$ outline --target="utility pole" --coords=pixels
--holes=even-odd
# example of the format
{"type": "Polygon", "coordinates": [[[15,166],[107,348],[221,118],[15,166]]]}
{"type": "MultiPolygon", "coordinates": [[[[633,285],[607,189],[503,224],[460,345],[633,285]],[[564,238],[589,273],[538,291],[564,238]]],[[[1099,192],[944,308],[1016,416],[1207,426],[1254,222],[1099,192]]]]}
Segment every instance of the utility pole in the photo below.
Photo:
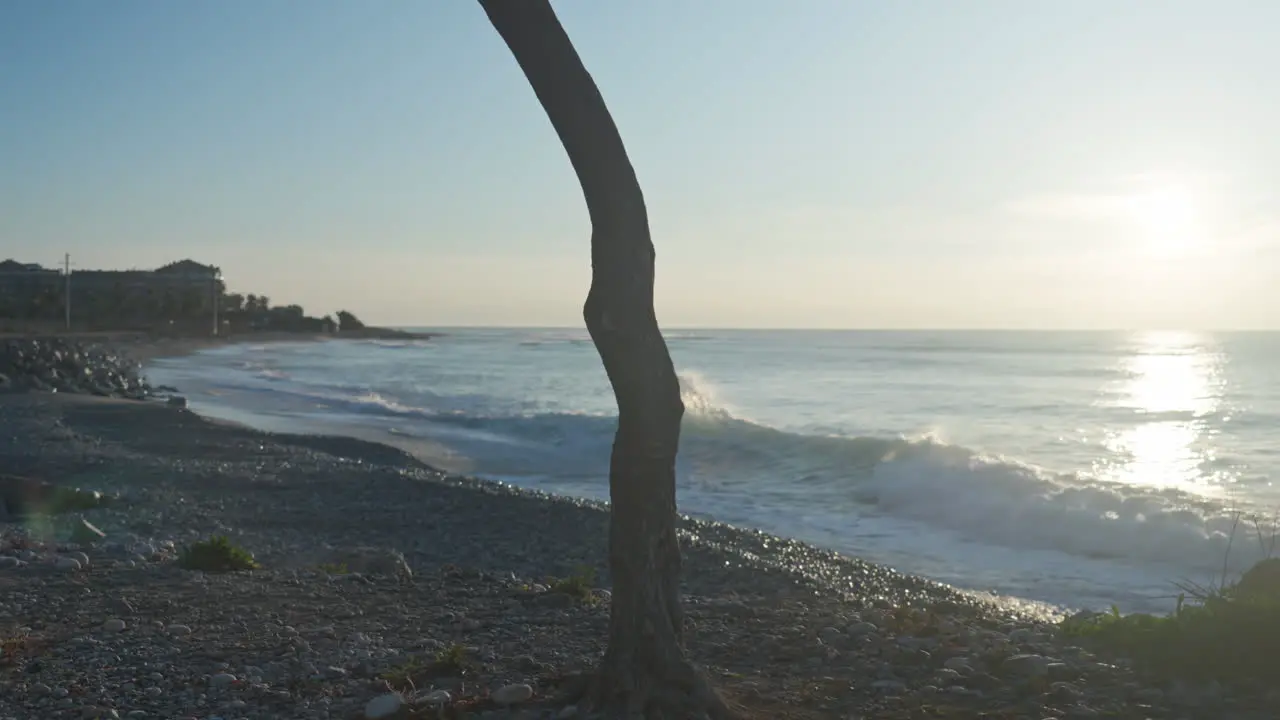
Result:
{"type": "Polygon", "coordinates": [[[71,330],[71,281],[70,256],[67,252],[64,256],[64,282],[65,280],[64,295],[65,325],[68,332],[71,330]]]}
{"type": "Polygon", "coordinates": [[[219,308],[221,297],[221,293],[219,290],[220,271],[215,270],[212,281],[212,316],[213,324],[212,333],[215,338],[219,335],[219,308]]]}

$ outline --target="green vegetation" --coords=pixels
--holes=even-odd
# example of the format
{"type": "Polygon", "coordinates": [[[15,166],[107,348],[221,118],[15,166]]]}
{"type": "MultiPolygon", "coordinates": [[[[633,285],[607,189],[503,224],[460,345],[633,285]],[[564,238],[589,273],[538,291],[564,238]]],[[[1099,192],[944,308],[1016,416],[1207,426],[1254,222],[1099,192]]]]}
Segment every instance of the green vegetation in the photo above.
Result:
{"type": "Polygon", "coordinates": [[[342,563],[322,563],[316,567],[321,572],[332,575],[343,575],[350,574],[350,571],[347,565],[342,563]]]}
{"type": "Polygon", "coordinates": [[[179,566],[185,569],[209,572],[227,572],[259,569],[260,566],[249,552],[231,543],[227,536],[214,536],[207,540],[196,542],[182,549],[178,559],[179,566]]]}
{"type": "Polygon", "coordinates": [[[412,691],[420,684],[424,685],[434,679],[444,677],[463,677],[469,675],[474,669],[467,655],[466,646],[455,643],[440,649],[429,663],[418,657],[411,657],[404,662],[383,672],[380,676],[392,689],[400,691],[412,691]]]}
{"type": "Polygon", "coordinates": [[[1130,657],[1140,669],[1164,678],[1202,681],[1215,680],[1225,683],[1274,683],[1280,680],[1280,665],[1274,661],[1280,654],[1280,558],[1272,557],[1276,540],[1274,532],[1268,541],[1260,531],[1257,535],[1267,557],[1234,582],[1226,582],[1225,576],[1213,587],[1180,582],[1175,612],[1165,616],[1140,613],[1124,614],[1114,605],[1109,613],[1078,615],[1061,622],[1061,634],[1110,653],[1130,657]]]}
{"type": "Polygon", "coordinates": [[[583,602],[592,602],[598,599],[593,591],[596,579],[596,572],[594,568],[585,565],[577,567],[573,574],[565,578],[547,578],[549,592],[567,595],[583,602]]]}

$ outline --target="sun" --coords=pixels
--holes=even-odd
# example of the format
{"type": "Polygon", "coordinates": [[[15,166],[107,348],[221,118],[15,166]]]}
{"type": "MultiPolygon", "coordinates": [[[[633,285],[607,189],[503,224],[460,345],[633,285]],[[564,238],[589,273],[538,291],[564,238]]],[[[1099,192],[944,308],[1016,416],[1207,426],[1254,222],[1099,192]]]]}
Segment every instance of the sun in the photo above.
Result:
{"type": "Polygon", "coordinates": [[[1201,241],[1200,214],[1195,194],[1183,187],[1167,186],[1147,190],[1131,196],[1128,200],[1126,210],[1139,242],[1147,252],[1161,256],[1181,255],[1195,248],[1201,241]]]}

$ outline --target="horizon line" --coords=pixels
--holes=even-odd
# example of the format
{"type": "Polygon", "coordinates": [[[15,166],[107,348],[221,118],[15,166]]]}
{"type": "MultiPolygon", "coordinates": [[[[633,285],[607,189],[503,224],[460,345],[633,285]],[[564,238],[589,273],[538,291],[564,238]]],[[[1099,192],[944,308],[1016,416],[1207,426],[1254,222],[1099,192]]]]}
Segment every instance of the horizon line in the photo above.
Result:
{"type": "MultiPolygon", "coordinates": [[[[971,327],[816,327],[715,326],[705,325],[670,325],[661,327],[661,331],[797,332],[870,332],[997,333],[1269,333],[1280,332],[1280,327],[1208,328],[1125,328],[1121,327],[1095,328],[971,327]]],[[[586,330],[586,325],[458,325],[440,324],[426,325],[366,323],[371,325],[400,330],[557,330],[586,330]]]]}

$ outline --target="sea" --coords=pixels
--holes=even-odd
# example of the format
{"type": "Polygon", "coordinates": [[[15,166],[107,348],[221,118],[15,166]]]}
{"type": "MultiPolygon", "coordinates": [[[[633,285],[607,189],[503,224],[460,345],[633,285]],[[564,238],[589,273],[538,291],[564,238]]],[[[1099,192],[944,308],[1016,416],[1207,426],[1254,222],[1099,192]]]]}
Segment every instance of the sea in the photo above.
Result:
{"type": "MultiPolygon", "coordinates": [[[[667,330],[686,408],[678,464],[678,501],[681,512],[795,538],[969,590],[1058,609],[1169,610],[1180,582],[1210,585],[1229,579],[1274,550],[1280,492],[1280,333],[1102,332],[972,332],[667,330]]],[[[585,329],[445,329],[432,339],[233,344],[149,364],[150,381],[179,388],[195,412],[268,430],[351,435],[396,445],[443,469],[569,496],[606,500],[608,460],[617,410],[605,373],[585,329]]]]}

